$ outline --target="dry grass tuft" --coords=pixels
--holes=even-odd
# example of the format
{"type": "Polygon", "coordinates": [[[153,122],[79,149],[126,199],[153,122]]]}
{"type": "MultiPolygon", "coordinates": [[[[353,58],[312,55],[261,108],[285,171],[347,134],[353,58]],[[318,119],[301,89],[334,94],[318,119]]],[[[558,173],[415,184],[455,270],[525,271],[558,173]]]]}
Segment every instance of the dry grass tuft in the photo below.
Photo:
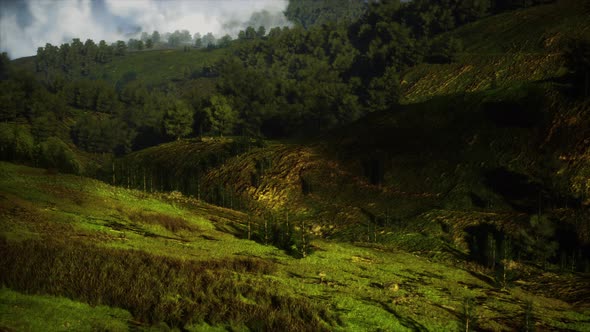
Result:
{"type": "Polygon", "coordinates": [[[179,217],[171,216],[159,213],[151,212],[136,212],[128,215],[129,219],[134,222],[138,223],[149,224],[155,224],[160,225],[166,229],[172,232],[178,232],[184,230],[190,231],[194,231],[198,230],[196,226],[191,224],[183,218],[179,217]]]}

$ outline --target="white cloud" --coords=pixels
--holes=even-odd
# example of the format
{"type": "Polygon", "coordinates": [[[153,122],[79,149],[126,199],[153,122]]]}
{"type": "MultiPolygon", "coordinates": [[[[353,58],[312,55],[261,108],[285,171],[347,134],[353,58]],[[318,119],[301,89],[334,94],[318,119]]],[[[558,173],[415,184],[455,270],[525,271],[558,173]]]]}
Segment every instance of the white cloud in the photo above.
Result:
{"type": "Polygon", "coordinates": [[[38,47],[50,43],[56,45],[69,41],[73,38],[79,38],[83,41],[89,38],[97,42],[102,39],[113,42],[119,39],[125,40],[130,38],[124,34],[133,28],[139,28],[143,31],[151,32],[157,30],[162,33],[186,29],[193,34],[197,32],[204,34],[211,32],[218,36],[228,33],[235,36],[240,28],[243,28],[253,13],[265,10],[271,13],[275,18],[273,24],[288,24],[282,13],[288,4],[288,0],[56,0],[25,0],[25,6],[11,6],[3,5],[4,1],[0,1],[0,50],[9,52],[11,58],[34,55],[38,47]],[[228,27],[230,22],[240,22],[237,29],[228,27]],[[26,23],[20,20],[24,15],[26,23]]]}

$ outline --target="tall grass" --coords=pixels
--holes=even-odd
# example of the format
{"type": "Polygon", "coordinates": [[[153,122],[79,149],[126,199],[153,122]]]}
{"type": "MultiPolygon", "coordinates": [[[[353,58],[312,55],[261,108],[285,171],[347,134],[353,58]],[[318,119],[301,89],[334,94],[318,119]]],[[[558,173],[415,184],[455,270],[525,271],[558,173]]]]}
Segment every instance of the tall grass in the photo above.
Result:
{"type": "Polygon", "coordinates": [[[162,322],[174,327],[180,327],[202,322],[261,330],[277,331],[326,330],[337,320],[328,310],[304,298],[289,296],[282,289],[271,289],[259,274],[271,274],[276,268],[274,264],[264,260],[252,258],[241,258],[198,262],[155,256],[139,251],[103,248],[82,243],[30,240],[15,242],[0,238],[0,271],[0,284],[25,293],[58,295],[96,305],[103,304],[129,310],[137,320],[151,324],[162,322]]]}
{"type": "Polygon", "coordinates": [[[170,216],[165,214],[157,213],[148,213],[142,211],[129,214],[129,217],[131,221],[147,224],[156,224],[160,225],[168,230],[172,232],[177,232],[181,230],[185,230],[192,231],[196,230],[196,226],[192,225],[184,219],[179,217],[170,216]]]}

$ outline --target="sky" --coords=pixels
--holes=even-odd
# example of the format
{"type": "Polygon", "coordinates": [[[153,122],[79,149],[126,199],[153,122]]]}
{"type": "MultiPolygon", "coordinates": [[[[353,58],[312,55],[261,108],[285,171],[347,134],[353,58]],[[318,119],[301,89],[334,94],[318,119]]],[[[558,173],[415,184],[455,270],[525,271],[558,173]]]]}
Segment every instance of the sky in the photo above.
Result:
{"type": "Polygon", "coordinates": [[[239,31],[252,23],[253,14],[266,11],[266,15],[256,15],[265,19],[254,22],[255,26],[264,25],[268,30],[274,26],[289,25],[283,13],[288,4],[288,0],[0,0],[0,52],[7,52],[11,59],[37,54],[36,49],[48,43],[55,45],[70,42],[72,38],[91,39],[97,43],[103,39],[109,42],[132,39],[132,33],[139,31],[152,32],[157,29],[161,34],[186,29],[193,35],[198,32],[202,35],[211,32],[218,38],[228,33],[235,37],[239,31]]]}

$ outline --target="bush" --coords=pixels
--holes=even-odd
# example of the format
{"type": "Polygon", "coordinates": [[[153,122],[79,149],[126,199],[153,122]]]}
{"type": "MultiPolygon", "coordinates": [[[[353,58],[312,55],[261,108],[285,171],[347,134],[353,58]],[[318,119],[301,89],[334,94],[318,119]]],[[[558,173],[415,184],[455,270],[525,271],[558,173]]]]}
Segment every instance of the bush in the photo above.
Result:
{"type": "Polygon", "coordinates": [[[157,213],[151,213],[139,212],[128,215],[131,221],[138,222],[148,224],[158,224],[162,226],[168,230],[172,232],[177,232],[182,230],[186,230],[191,231],[196,230],[196,227],[192,225],[184,219],[179,217],[175,217],[163,214],[157,213]]]}
{"type": "Polygon", "coordinates": [[[534,215],[530,218],[529,227],[523,228],[520,232],[520,244],[526,252],[530,254],[533,258],[544,266],[550,258],[554,256],[560,245],[552,239],[556,231],[555,226],[551,220],[545,215],[534,215]]]}
{"type": "Polygon", "coordinates": [[[33,137],[27,129],[21,126],[4,123],[0,123],[0,158],[4,160],[17,161],[32,161],[34,154],[34,141],[33,137]]]}
{"type": "Polygon", "coordinates": [[[427,60],[431,63],[451,63],[457,61],[457,54],[463,51],[464,48],[461,40],[453,37],[450,37],[442,39],[436,41],[431,45],[429,55],[427,60]]]}
{"type": "Polygon", "coordinates": [[[271,274],[277,269],[274,264],[264,260],[253,258],[239,258],[204,261],[188,261],[153,255],[139,251],[103,248],[82,243],[30,240],[15,243],[0,237],[0,284],[22,292],[62,296],[96,305],[102,304],[128,309],[137,320],[154,324],[164,322],[171,326],[180,327],[204,321],[212,325],[245,326],[253,330],[281,331],[328,330],[328,324],[337,321],[328,310],[312,303],[306,298],[287,296],[278,289],[259,285],[259,274],[271,274]]]}
{"type": "Polygon", "coordinates": [[[40,152],[40,163],[47,168],[54,168],[67,173],[80,173],[82,168],[76,157],[75,153],[62,141],[55,137],[51,137],[46,141],[41,143],[39,148],[40,152]]]}

